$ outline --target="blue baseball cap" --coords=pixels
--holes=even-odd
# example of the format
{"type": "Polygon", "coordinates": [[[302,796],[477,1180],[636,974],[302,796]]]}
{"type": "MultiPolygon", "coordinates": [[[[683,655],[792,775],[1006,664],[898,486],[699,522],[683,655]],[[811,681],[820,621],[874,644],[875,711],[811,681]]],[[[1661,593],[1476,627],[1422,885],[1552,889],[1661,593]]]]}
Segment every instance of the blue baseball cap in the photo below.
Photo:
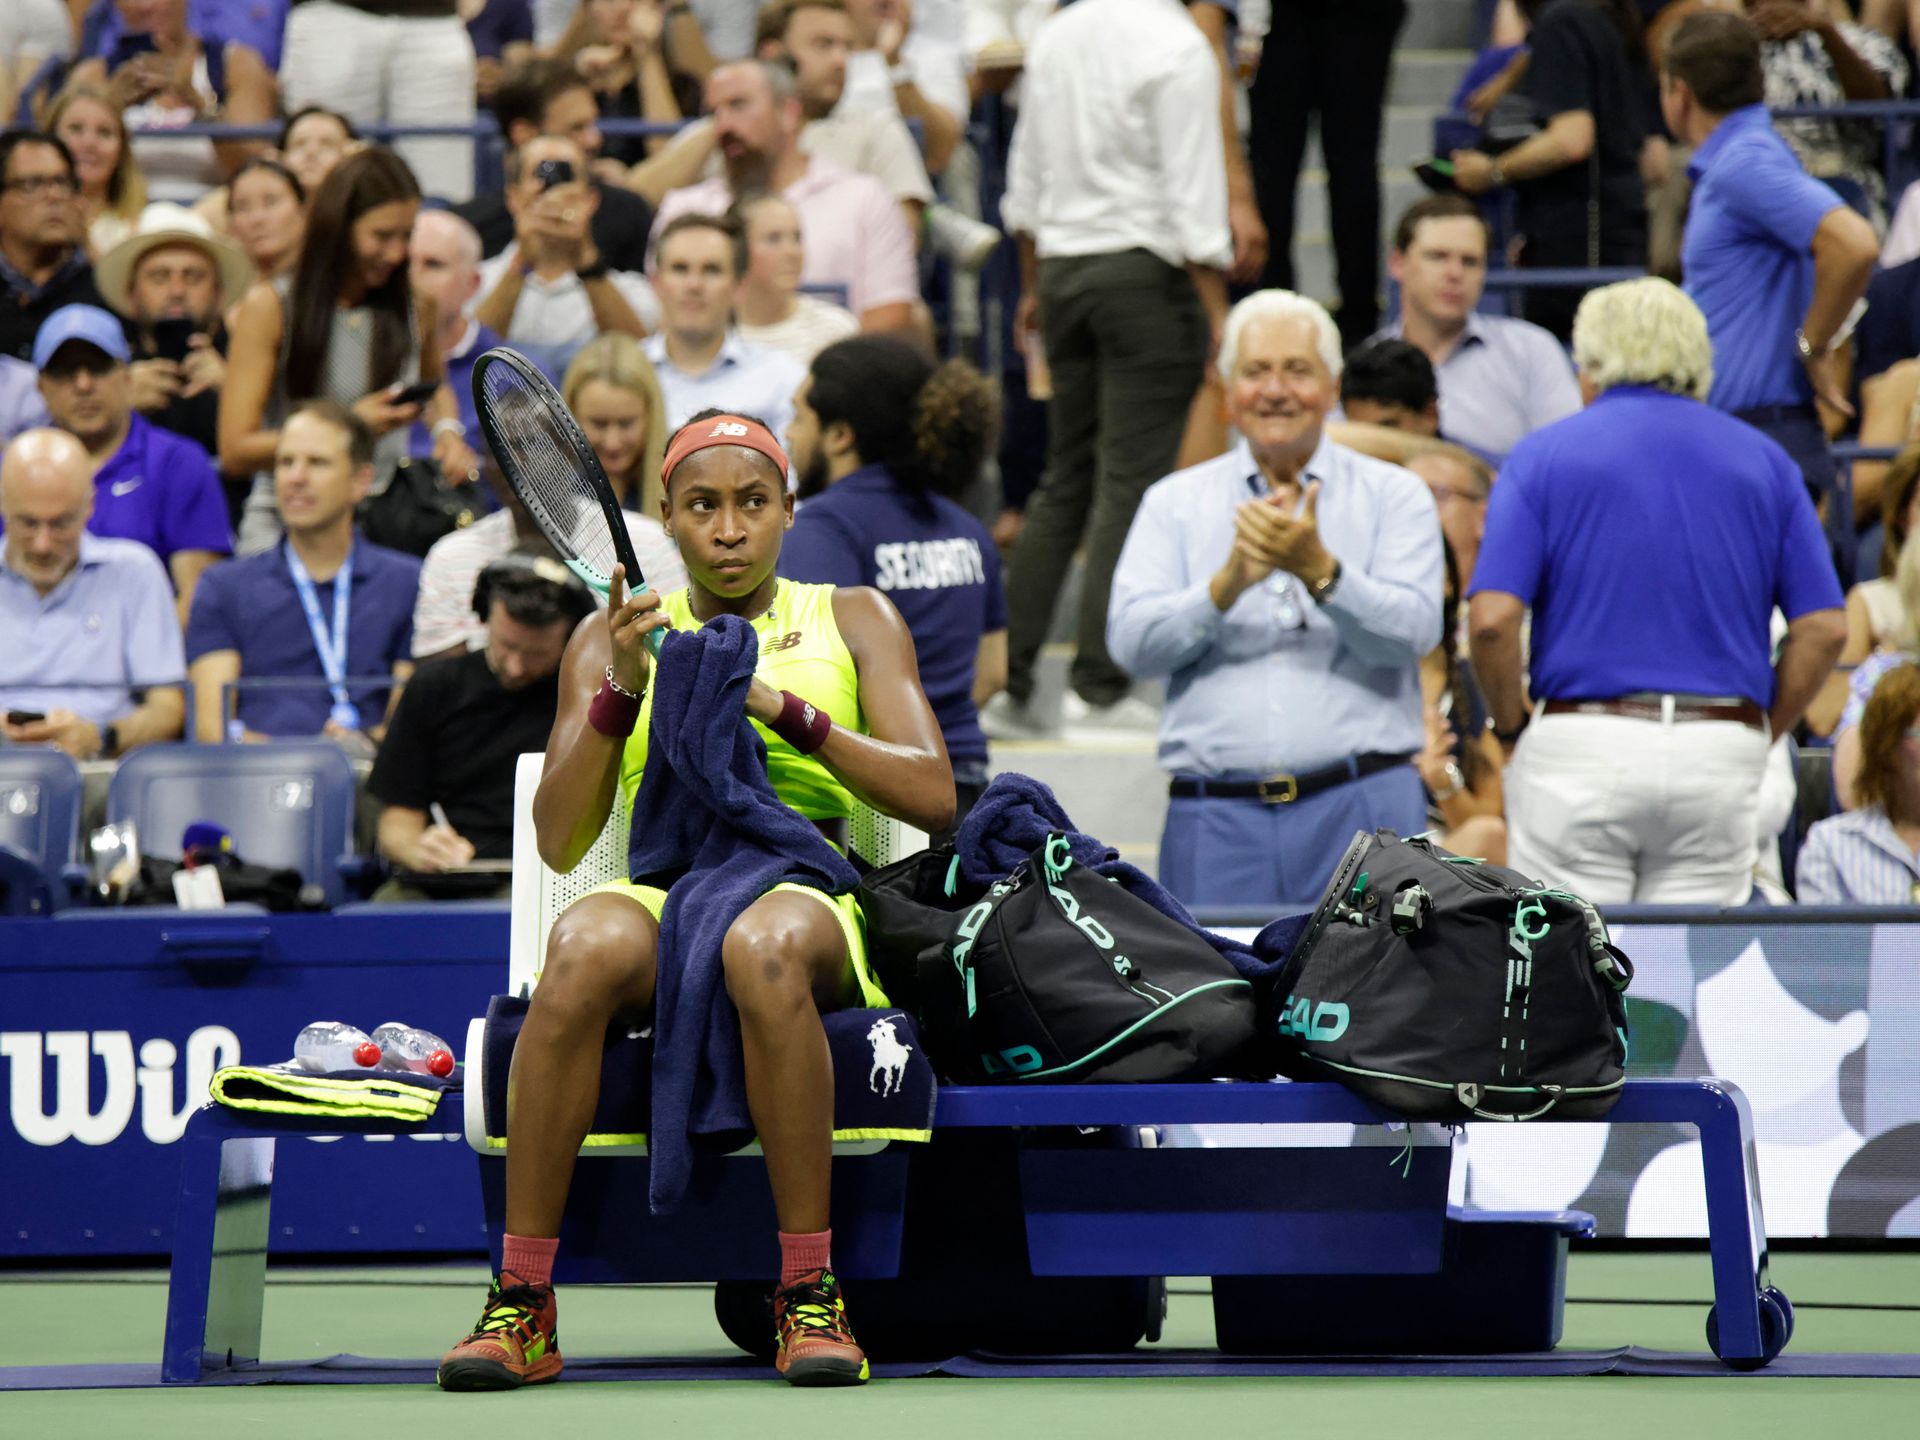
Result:
{"type": "Polygon", "coordinates": [[[115,316],[100,307],[84,304],[72,304],[54,311],[42,324],[37,333],[32,351],[32,362],[36,370],[44,370],[60,347],[70,341],[85,341],[123,365],[130,363],[131,353],[121,323],[115,316]]]}

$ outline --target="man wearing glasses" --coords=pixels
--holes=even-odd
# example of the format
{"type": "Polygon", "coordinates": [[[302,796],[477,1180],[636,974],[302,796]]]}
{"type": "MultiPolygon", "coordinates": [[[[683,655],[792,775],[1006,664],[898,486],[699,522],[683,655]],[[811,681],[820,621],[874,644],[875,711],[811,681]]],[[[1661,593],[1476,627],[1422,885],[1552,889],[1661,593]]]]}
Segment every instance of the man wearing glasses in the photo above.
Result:
{"type": "Polygon", "coordinates": [[[37,131],[13,131],[0,136],[0,355],[27,360],[43,319],[67,304],[103,305],[83,243],[85,225],[71,154],[57,137],[37,131]]]}
{"type": "Polygon", "coordinates": [[[1146,491],[1115,571],[1107,636],[1113,657],[1130,675],[1165,678],[1169,695],[1159,731],[1159,756],[1173,780],[1159,860],[1161,881],[1188,906],[1311,907],[1354,832],[1385,826],[1407,835],[1426,829],[1423,787],[1410,761],[1426,740],[1418,662],[1441,638],[1444,564],[1439,520],[1427,485],[1412,473],[1335,443],[1325,435],[1342,365],[1338,330],[1322,306],[1291,293],[1269,289],[1241,300],[1228,316],[1218,357],[1231,421],[1242,440],[1227,455],[1169,476],[1146,491]]]}

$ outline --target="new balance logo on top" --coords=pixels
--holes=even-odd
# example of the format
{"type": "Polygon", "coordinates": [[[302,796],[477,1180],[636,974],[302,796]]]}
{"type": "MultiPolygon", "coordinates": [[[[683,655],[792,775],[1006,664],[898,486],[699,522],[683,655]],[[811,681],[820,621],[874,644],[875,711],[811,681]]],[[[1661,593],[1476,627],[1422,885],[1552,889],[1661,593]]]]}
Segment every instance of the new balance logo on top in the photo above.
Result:
{"type": "Polygon", "coordinates": [[[715,424],[714,428],[710,431],[709,438],[724,436],[742,437],[748,434],[749,430],[746,425],[732,422],[720,421],[715,424]]]}
{"type": "Polygon", "coordinates": [[[803,632],[795,631],[775,636],[769,636],[762,642],[761,653],[766,654],[795,648],[802,642],[803,632]]]}

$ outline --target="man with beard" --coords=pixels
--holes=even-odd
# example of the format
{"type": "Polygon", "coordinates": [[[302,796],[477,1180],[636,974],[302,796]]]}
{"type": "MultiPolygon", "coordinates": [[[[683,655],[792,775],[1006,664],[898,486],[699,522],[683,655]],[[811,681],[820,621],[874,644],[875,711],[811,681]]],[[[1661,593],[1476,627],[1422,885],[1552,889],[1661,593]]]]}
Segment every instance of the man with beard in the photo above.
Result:
{"type": "Polygon", "coordinates": [[[218,449],[217,421],[219,394],[226,376],[224,310],[239,299],[253,279],[253,267],[235,247],[215,236],[205,219],[183,207],[162,203],[147,207],[134,234],[105,254],[97,267],[97,283],[106,302],[122,318],[134,359],[131,366],[134,408],[153,423],[193,441],[210,454],[218,449]]]}
{"type": "Polygon", "coordinates": [[[667,425],[676,429],[696,412],[711,407],[763,417],[775,434],[782,433],[791,419],[793,397],[804,376],[800,364],[788,355],[743,341],[733,330],[733,300],[747,264],[745,237],[735,220],[691,212],[672,220],[660,235],[656,249],[656,281],[663,312],[662,327],[642,347],[657,373],[667,412],[667,425]]]}
{"type": "Polygon", "coordinates": [[[727,173],[669,193],[662,201],[655,225],[656,244],[674,218],[687,214],[721,215],[740,197],[771,189],[781,192],[801,215],[807,250],[803,284],[840,286],[866,332],[911,329],[919,322],[918,272],[912,236],[898,205],[881,182],[803,153],[798,141],[803,114],[790,71],[758,60],[721,66],[709,78],[705,94],[727,173]]]}
{"type": "Polygon", "coordinates": [[[911,225],[917,229],[923,208],[934,199],[926,163],[900,115],[875,108],[841,108],[854,36],[854,24],[842,0],[779,0],[761,9],[757,53],[762,60],[782,62],[791,67],[804,121],[798,144],[808,155],[823,157],[842,168],[871,175],[885,185],[903,207],[911,225]]]}
{"type": "Polygon", "coordinates": [[[1004,685],[1007,660],[1007,616],[998,553],[985,526],[954,499],[971,485],[995,443],[998,421],[996,392],[974,368],[958,360],[938,365],[923,349],[896,336],[857,336],[837,342],[818,354],[794,398],[786,442],[802,502],[780,556],[780,574],[800,582],[875,587],[893,600],[914,639],[921,683],[938,720],[954,773],[957,826],[986,787],[988,752],[977,709],[1004,685]]]}
{"type": "Polygon", "coordinates": [[[1269,290],[1242,299],[1227,318],[1218,365],[1239,444],[1229,454],[1159,480],[1141,500],[1114,575],[1107,638],[1114,659],[1132,676],[1165,679],[1169,697],[1159,731],[1159,759],[1172,776],[1159,879],[1187,905],[1304,908],[1317,903],[1333,865],[1356,830],[1416,833],[1427,827],[1420,777],[1409,762],[1426,740],[1418,663],[1441,639],[1444,558],[1435,502],[1418,476],[1330,441],[1324,431],[1338,391],[1340,335],[1324,307],[1290,292],[1269,290]]]}

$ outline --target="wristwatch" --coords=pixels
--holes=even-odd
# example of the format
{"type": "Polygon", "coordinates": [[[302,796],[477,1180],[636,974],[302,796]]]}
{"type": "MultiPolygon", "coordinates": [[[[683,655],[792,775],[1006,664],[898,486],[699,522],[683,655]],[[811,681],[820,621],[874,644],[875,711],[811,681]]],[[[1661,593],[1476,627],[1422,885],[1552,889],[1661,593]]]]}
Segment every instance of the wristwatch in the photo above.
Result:
{"type": "Polygon", "coordinates": [[[604,278],[610,273],[610,267],[603,257],[591,265],[578,268],[575,272],[578,279],[584,283],[604,278]]]}
{"type": "Polygon", "coordinates": [[[1448,783],[1446,790],[1433,792],[1432,798],[1436,802],[1444,802],[1453,798],[1466,790],[1466,782],[1463,771],[1457,762],[1450,759],[1442,769],[1448,783]]]}
{"type": "Polygon", "coordinates": [[[1490,164],[1489,177],[1493,188],[1504,188],[1508,182],[1505,172],[1497,158],[1490,164]]]}
{"type": "Polygon", "coordinates": [[[1803,361],[1810,361],[1824,356],[1831,352],[1831,344],[1818,350],[1812,346],[1803,329],[1797,327],[1794,332],[1794,338],[1799,355],[1803,361]]]}
{"type": "Polygon", "coordinates": [[[1331,572],[1325,577],[1312,583],[1309,587],[1310,596],[1317,603],[1323,603],[1331,597],[1337,589],[1343,574],[1341,565],[1336,557],[1331,572]]]}
{"type": "Polygon", "coordinates": [[[119,750],[119,735],[117,724],[110,722],[99,728],[100,746],[97,758],[112,758],[119,750]]]}
{"type": "Polygon", "coordinates": [[[1530,724],[1531,713],[1524,714],[1519,724],[1511,730],[1503,730],[1489,722],[1489,730],[1500,744],[1509,746],[1515,744],[1530,724]]]}

